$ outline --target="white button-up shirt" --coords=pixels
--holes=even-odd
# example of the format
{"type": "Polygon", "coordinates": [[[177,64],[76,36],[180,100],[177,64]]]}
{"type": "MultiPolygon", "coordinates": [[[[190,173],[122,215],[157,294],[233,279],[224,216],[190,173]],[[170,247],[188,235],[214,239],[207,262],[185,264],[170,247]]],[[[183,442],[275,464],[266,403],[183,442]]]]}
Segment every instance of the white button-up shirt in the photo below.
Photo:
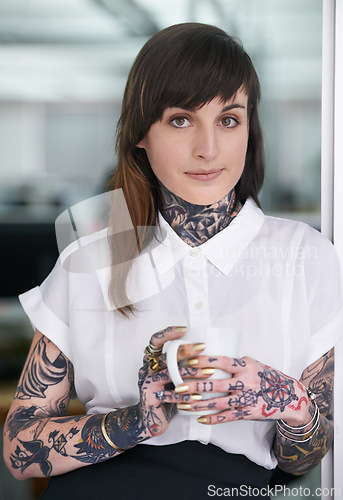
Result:
{"type": "MultiPolygon", "coordinates": [[[[298,379],[305,368],[334,346],[343,331],[341,282],[337,255],[331,243],[315,230],[302,223],[265,216],[252,200],[248,200],[229,226],[198,247],[192,249],[174,232],[162,217],[154,239],[146,250],[135,260],[127,282],[128,295],[136,307],[136,314],[126,319],[113,309],[107,296],[110,271],[106,231],[71,245],[61,256],[52,272],[42,285],[20,296],[21,302],[34,326],[58,346],[74,365],[76,392],[89,413],[100,413],[135,404],[139,401],[137,382],[144,349],[152,334],[168,326],[227,327],[241,330],[240,356],[248,355],[298,379]],[[83,265],[80,265],[80,247],[88,252],[82,252],[83,265]]],[[[211,426],[200,425],[193,416],[176,415],[165,433],[144,443],[148,445],[165,445],[187,440],[197,440],[203,444],[212,443],[231,453],[243,454],[256,463],[269,469],[275,467],[276,460],[271,449],[276,425],[270,421],[238,421],[211,426]]]]}

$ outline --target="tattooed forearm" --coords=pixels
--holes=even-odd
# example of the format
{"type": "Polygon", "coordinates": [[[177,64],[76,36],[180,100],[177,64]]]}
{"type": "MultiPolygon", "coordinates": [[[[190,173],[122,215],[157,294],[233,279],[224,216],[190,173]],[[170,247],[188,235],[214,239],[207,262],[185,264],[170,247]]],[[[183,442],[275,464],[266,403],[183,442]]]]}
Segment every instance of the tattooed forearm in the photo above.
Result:
{"type": "Polygon", "coordinates": [[[306,442],[293,442],[277,433],[274,445],[274,451],[278,460],[278,464],[281,469],[287,472],[297,475],[303,474],[311,469],[321,461],[331,446],[333,441],[333,422],[328,420],[324,415],[320,415],[320,424],[318,429],[310,440],[306,442]]]}
{"type": "Polygon", "coordinates": [[[89,463],[108,458],[115,453],[103,438],[101,432],[101,427],[96,430],[91,425],[96,416],[65,417],[73,383],[73,367],[71,363],[55,345],[37,331],[26,363],[20,379],[16,395],[9,412],[4,428],[4,456],[7,465],[15,477],[22,479],[30,477],[48,476],[63,473],[89,463]]]}
{"type": "Polygon", "coordinates": [[[22,375],[14,398],[23,400],[32,397],[44,398],[46,397],[45,393],[48,387],[59,383],[64,379],[68,371],[68,363],[65,357],[60,352],[56,359],[52,361],[48,358],[47,351],[47,346],[49,342],[45,337],[42,337],[35,346],[29,358],[22,375]]]}
{"type": "Polygon", "coordinates": [[[35,345],[30,354],[20,379],[14,399],[22,401],[38,398],[47,402],[41,405],[41,416],[45,416],[58,415],[62,416],[66,414],[68,404],[74,381],[74,377],[73,366],[67,358],[45,337],[41,336],[35,345]],[[47,392],[61,386],[60,396],[52,399],[47,397],[47,392]]]}
{"type": "MultiPolygon", "coordinates": [[[[44,419],[35,417],[35,407],[31,407],[29,412],[25,415],[23,409],[14,413],[9,421],[7,430],[9,438],[12,443],[12,451],[9,458],[10,466],[17,478],[57,475],[78,468],[84,465],[98,463],[121,453],[108,444],[103,435],[101,426],[104,415],[48,418],[44,419]],[[25,433],[25,438],[20,436],[30,426],[32,439],[25,433]]],[[[106,419],[106,430],[111,440],[121,449],[127,449],[152,436],[143,425],[139,405],[111,412],[106,419]]]]}
{"type": "Polygon", "coordinates": [[[304,371],[302,378],[303,383],[308,386],[311,391],[316,394],[316,401],[322,413],[329,418],[332,418],[333,404],[333,394],[334,372],[334,350],[332,349],[304,371]]]}
{"type": "MultiPolygon", "coordinates": [[[[109,413],[106,418],[105,423],[105,429],[111,441],[120,449],[126,450],[151,437],[143,424],[139,405],[129,407],[109,413]]],[[[119,453],[119,452],[108,444],[103,435],[101,428],[104,415],[93,415],[88,419],[83,428],[81,433],[82,439],[80,443],[76,444],[77,454],[72,457],[83,462],[92,463],[105,460],[119,453]]]]}
{"type": "Polygon", "coordinates": [[[334,350],[332,349],[304,371],[300,381],[309,388],[316,396],[316,401],[320,411],[319,427],[310,440],[305,442],[294,442],[284,437],[277,433],[274,445],[274,451],[278,459],[279,467],[288,472],[295,474],[301,474],[306,472],[319,463],[332,445],[334,429],[333,420],[333,393],[334,371],[334,350]]]}
{"type": "Polygon", "coordinates": [[[7,423],[9,436],[10,440],[14,439],[18,434],[19,432],[28,428],[37,423],[37,418],[35,415],[37,408],[36,406],[32,406],[28,407],[19,406],[9,417],[7,423]]]}
{"type": "Polygon", "coordinates": [[[67,456],[66,447],[68,440],[73,438],[79,432],[75,426],[65,433],[55,430],[49,433],[46,443],[46,445],[42,439],[34,439],[30,441],[25,441],[18,439],[19,444],[11,455],[10,457],[11,463],[13,469],[19,469],[21,473],[34,464],[39,466],[41,473],[45,476],[50,476],[52,469],[52,464],[49,460],[50,451],[54,450],[62,456],[67,456]]]}

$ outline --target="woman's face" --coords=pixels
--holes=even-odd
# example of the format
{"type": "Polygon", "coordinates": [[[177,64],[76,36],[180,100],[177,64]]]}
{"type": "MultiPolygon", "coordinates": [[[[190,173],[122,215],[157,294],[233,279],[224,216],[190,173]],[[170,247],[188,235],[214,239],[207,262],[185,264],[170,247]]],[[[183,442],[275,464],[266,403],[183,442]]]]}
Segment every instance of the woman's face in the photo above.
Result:
{"type": "Polygon", "coordinates": [[[136,145],[145,149],[152,169],[157,177],[168,189],[188,202],[201,205],[207,205],[217,202],[234,187],[240,178],[244,168],[249,132],[249,126],[247,114],[247,107],[248,95],[241,89],[232,99],[223,103],[217,97],[199,109],[167,108],[164,112],[161,119],[153,124],[142,141],[136,145]]]}

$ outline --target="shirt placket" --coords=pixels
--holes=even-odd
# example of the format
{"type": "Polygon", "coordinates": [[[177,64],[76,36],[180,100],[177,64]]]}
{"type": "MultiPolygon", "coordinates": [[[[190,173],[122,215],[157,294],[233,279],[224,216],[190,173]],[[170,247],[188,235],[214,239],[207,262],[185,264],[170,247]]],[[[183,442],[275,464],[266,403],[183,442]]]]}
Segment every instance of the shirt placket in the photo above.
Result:
{"type": "MultiPolygon", "coordinates": [[[[185,284],[188,299],[189,317],[189,327],[205,326],[211,326],[209,307],[207,272],[208,262],[200,248],[192,248],[185,257],[183,261],[183,268],[185,284]]],[[[204,444],[209,443],[212,430],[211,426],[206,426],[197,422],[197,417],[186,416],[189,420],[189,440],[196,440],[204,444]]]]}
{"type": "Polygon", "coordinates": [[[201,250],[197,248],[192,248],[188,253],[184,259],[183,266],[185,285],[188,299],[189,315],[189,327],[204,326],[210,326],[210,322],[207,279],[206,272],[206,268],[207,260],[201,250]]]}

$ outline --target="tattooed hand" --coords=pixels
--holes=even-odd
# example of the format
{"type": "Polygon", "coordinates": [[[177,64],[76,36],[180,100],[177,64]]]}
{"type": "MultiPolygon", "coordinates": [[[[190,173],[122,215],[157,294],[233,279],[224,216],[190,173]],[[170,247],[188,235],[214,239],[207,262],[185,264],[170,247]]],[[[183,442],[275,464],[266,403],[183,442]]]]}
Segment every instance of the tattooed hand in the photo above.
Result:
{"type": "Polygon", "coordinates": [[[206,415],[197,420],[201,423],[210,425],[238,420],[273,420],[282,419],[293,426],[309,423],[312,418],[309,409],[309,401],[305,387],[298,381],[269,366],[263,364],[249,357],[245,357],[238,359],[226,357],[215,357],[200,356],[193,359],[189,359],[186,363],[194,367],[195,363],[198,371],[211,367],[223,370],[232,375],[232,378],[215,380],[215,373],[209,381],[190,381],[175,389],[176,403],[180,394],[189,399],[187,405],[182,405],[182,410],[197,411],[203,411],[217,409],[218,413],[206,415]],[[198,398],[203,392],[223,393],[223,397],[217,397],[200,401],[193,401],[192,395],[196,394],[198,398]]]}
{"type": "MultiPolygon", "coordinates": [[[[171,382],[168,374],[165,368],[165,355],[162,354],[159,358],[160,371],[152,371],[149,366],[149,358],[146,353],[143,359],[143,365],[139,372],[138,384],[140,392],[140,402],[138,406],[141,415],[141,419],[146,430],[151,437],[157,436],[163,434],[166,430],[173,415],[174,410],[173,406],[163,404],[157,396],[157,393],[164,390],[166,385],[171,382]]],[[[162,348],[167,341],[177,339],[183,336],[186,328],[180,327],[169,327],[156,333],[151,337],[150,341],[153,346],[157,348],[162,348]]]]}
{"type": "MultiPolygon", "coordinates": [[[[146,354],[143,360],[143,365],[139,372],[139,377],[140,401],[139,406],[142,420],[145,428],[152,437],[160,435],[166,431],[171,420],[177,412],[175,403],[187,401],[192,397],[186,395],[176,394],[171,390],[174,386],[170,378],[166,365],[166,355],[162,354],[159,358],[160,371],[156,372],[149,369],[149,360],[146,354]]],[[[186,329],[182,327],[169,327],[162,331],[158,332],[151,337],[151,342],[154,347],[162,347],[168,341],[180,338],[184,335],[186,329]]],[[[180,346],[178,353],[178,361],[182,363],[185,360],[197,355],[205,348],[205,344],[188,344],[180,346]]],[[[209,375],[200,371],[195,368],[185,366],[180,368],[180,373],[183,379],[194,378],[198,378],[203,379],[208,377],[209,375]]]]}

